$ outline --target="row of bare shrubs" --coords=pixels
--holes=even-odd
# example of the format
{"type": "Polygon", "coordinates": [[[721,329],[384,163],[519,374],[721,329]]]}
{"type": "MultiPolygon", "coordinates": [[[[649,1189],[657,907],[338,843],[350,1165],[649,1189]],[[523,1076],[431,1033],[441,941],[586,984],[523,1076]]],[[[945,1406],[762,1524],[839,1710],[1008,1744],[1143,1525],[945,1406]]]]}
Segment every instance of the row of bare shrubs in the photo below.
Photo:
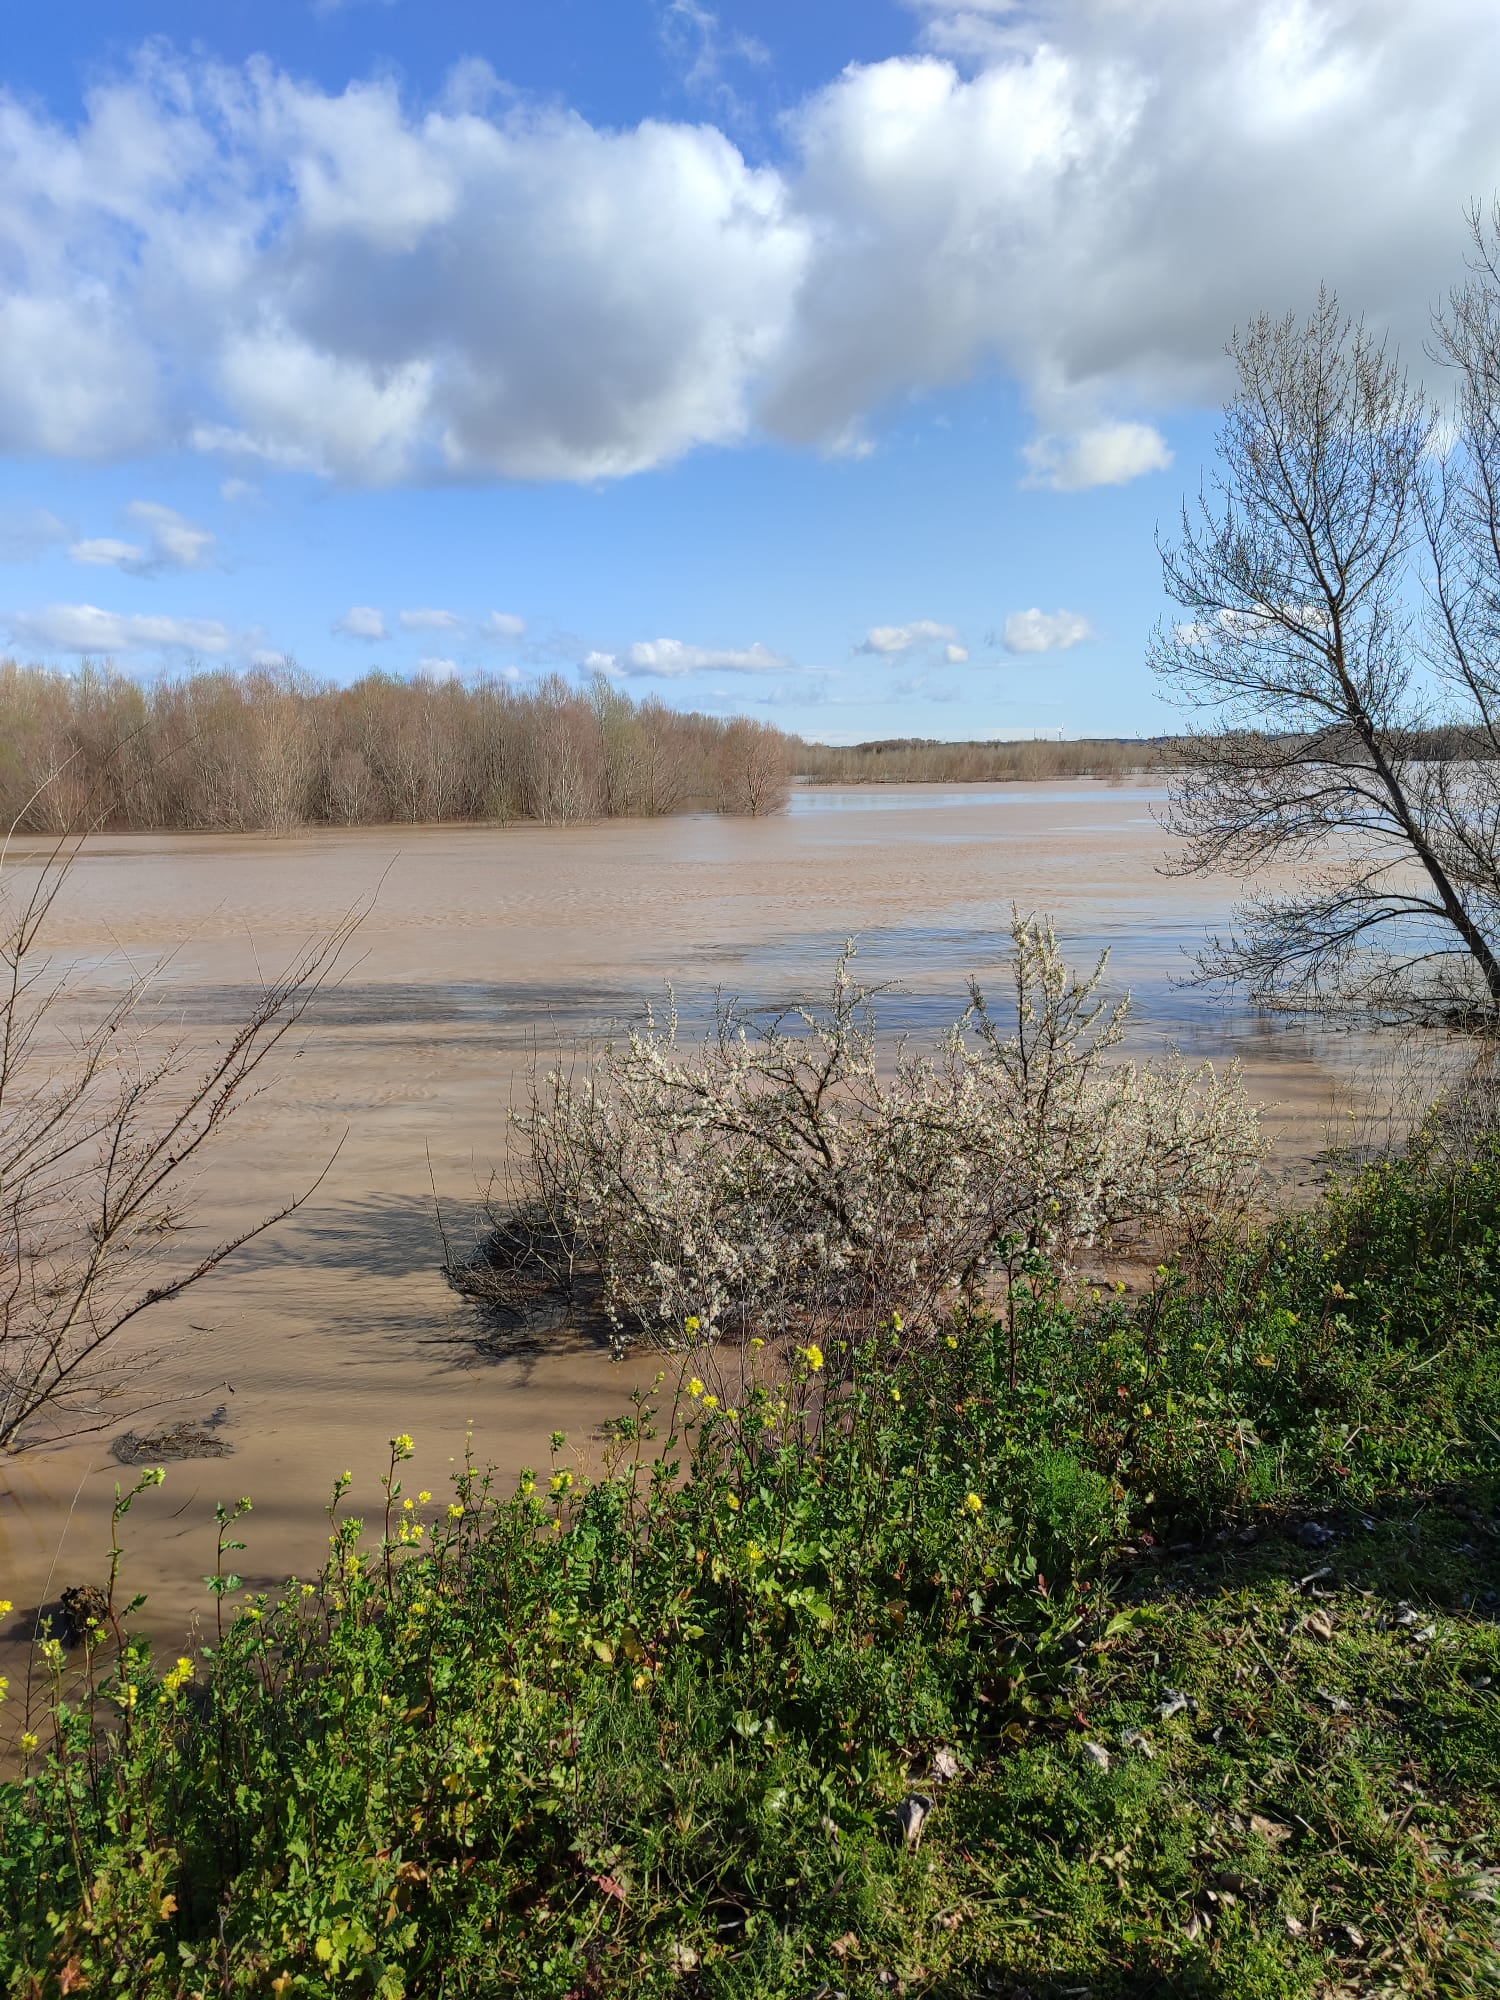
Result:
{"type": "Polygon", "coordinates": [[[1167,744],[1158,741],[1106,739],[944,742],[920,739],[891,739],[846,746],[803,744],[798,751],[798,773],[816,782],[842,784],[887,783],[1034,782],[1052,779],[1086,777],[1115,779],[1159,768],[1167,759],[1167,744]]]}
{"type": "Polygon", "coordinates": [[[521,690],[493,678],[467,682],[371,674],[348,687],[319,683],[293,669],[197,672],[145,684],[91,664],[65,674],[0,661],[0,823],[48,833],[90,822],[118,828],[288,831],[302,825],[521,819],[564,823],[614,816],[655,816],[695,808],[758,816],[784,807],[794,744],[779,732],[758,722],[679,712],[652,698],[638,703],[601,677],[583,691],[556,675],[521,690]]]}

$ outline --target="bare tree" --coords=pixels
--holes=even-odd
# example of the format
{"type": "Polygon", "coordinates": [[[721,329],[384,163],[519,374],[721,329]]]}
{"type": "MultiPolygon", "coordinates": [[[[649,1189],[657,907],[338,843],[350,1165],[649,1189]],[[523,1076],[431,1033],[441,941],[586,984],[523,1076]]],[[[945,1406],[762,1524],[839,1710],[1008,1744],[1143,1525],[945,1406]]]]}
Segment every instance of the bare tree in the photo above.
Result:
{"type": "Polygon", "coordinates": [[[1297,888],[1255,894],[1202,958],[1203,976],[1245,981],[1255,992],[1325,1008],[1352,1002],[1402,1016],[1437,1015],[1500,1026],[1500,768],[1492,722],[1500,669],[1494,608],[1496,492],[1495,268],[1481,266],[1438,323],[1440,342],[1459,372],[1461,423],[1447,426],[1386,344],[1344,316],[1326,291],[1310,320],[1258,318],[1231,343],[1239,384],[1220,431],[1218,475],[1161,554],[1167,592],[1187,616],[1157,631],[1152,664],[1178,698],[1206,717],[1179,745],[1168,823],[1187,841],[1182,870],[1224,869],[1250,876],[1288,862],[1305,871],[1297,888]]]}
{"type": "Polygon", "coordinates": [[[155,1307],[177,1297],[309,1198],[311,1187],[227,1239],[180,1254],[177,1241],[190,1216],[190,1173],[253,1091],[262,1070],[334,971],[359,918],[357,913],[308,948],[262,993],[247,1017],[205,1060],[177,1043],[151,1051],[142,1012],[149,981],[137,980],[113,1004],[89,1014],[46,948],[46,925],[78,852],[78,839],[64,836],[31,869],[0,848],[0,1449],[16,1450],[32,1426],[63,1433],[99,1427],[106,1392],[120,1385],[119,1337],[155,1307]]]}

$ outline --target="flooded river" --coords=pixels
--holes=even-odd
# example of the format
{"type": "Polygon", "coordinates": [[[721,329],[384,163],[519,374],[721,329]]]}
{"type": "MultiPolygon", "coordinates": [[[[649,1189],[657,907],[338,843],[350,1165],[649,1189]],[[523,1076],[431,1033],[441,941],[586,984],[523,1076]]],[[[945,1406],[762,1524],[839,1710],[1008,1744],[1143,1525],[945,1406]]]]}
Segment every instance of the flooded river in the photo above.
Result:
{"type": "MultiPolygon", "coordinates": [[[[212,1566],[214,1501],[252,1496],[242,1573],[261,1588],[318,1564],[326,1530],[320,1511],[335,1473],[353,1471],[352,1504],[371,1512],[390,1434],[411,1431],[419,1448],[409,1484],[440,1489],[471,1428],[476,1455],[507,1472],[544,1460],[553,1427],[582,1444],[650,1369],[575,1347],[500,1358],[475,1343],[473,1321],[442,1280],[432,1183],[459,1224],[506,1144],[507,1114],[533,1048],[577,1043],[632,1015],[670,979],[689,1022],[718,986],[753,1003],[783,1002],[824,982],[845,935],[859,935],[863,972],[894,983],[883,1018],[919,1034],[955,1018],[968,971],[998,973],[1011,903],[1050,914],[1079,960],[1112,946],[1111,981],[1136,993],[1135,1047],[1146,1054],[1170,1037],[1189,1053],[1242,1061],[1287,1162],[1307,1161],[1325,1142],[1364,1045],[1176,987],[1189,949],[1228,914],[1232,884],[1163,878],[1155,790],[1079,784],[799,792],[787,816],[759,822],[697,817],[591,826],[323,831],[296,838],[104,837],[89,846],[59,902],[51,940],[92,987],[167,956],[161,990],[186,1035],[209,1037],[238,1021],[258,982],[354,905],[373,900],[342,982],[318,1003],[298,1055],[241,1115],[200,1178],[198,1211],[205,1230],[226,1234],[299,1192],[343,1145],[313,1201],[151,1327],[142,1389],[180,1417],[222,1410],[227,1458],[175,1464],[129,1519],[127,1583],[150,1593],[149,1624],[172,1641],[209,1605],[200,1579],[212,1566]]],[[[109,1453],[126,1415],[91,1438],[23,1453],[0,1465],[0,1593],[17,1607],[0,1632],[14,1682],[38,1604],[101,1573],[115,1479],[130,1477],[109,1453]]]]}

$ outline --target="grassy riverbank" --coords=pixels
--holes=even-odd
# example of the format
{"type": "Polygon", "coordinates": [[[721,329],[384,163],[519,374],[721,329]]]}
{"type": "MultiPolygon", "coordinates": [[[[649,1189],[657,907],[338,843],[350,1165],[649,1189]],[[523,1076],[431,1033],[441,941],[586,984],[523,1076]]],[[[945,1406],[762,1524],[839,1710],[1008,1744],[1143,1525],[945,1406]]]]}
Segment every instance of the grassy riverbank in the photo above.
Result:
{"type": "Polygon", "coordinates": [[[220,1562],[225,1628],[199,1659],[155,1665],[107,1626],[94,1656],[96,1689],[38,1725],[25,1781],[0,1789],[0,1965],[15,1992],[687,1995],[1190,1993],[1226,1996],[1500,1991],[1500,1599],[1494,1514],[1500,1499],[1500,1160],[1492,1152],[1457,1169],[1422,1156],[1369,1171],[1309,1214],[1161,1280],[1149,1299],[1064,1298],[1042,1278],[1015,1324],[965,1323],[917,1356],[893,1328],[862,1354],[831,1421],[824,1412],[839,1357],[805,1349],[787,1376],[761,1350],[748,1388],[687,1384],[676,1405],[631,1411],[587,1482],[561,1440],[553,1464],[505,1495],[472,1469],[432,1496],[418,1443],[395,1441],[385,1521],[333,1521],[329,1567],[276,1602],[247,1602],[220,1562]]]}

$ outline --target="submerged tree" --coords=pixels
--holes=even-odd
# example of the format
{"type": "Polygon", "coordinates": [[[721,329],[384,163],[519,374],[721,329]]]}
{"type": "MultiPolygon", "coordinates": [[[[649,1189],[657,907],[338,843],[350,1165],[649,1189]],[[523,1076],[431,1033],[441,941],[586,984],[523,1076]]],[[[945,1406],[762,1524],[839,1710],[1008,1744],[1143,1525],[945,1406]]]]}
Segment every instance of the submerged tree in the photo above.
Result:
{"type": "Polygon", "coordinates": [[[1222,869],[1254,877],[1289,863],[1304,871],[1291,890],[1274,883],[1242,906],[1230,936],[1212,939],[1202,961],[1203,976],[1244,981],[1254,992],[1324,1008],[1354,1003],[1403,1017],[1448,1017],[1500,1028],[1500,276],[1500,208],[1487,220],[1475,213],[1469,278],[1435,320],[1435,356],[1452,369],[1453,407],[1440,410],[1407,375],[1393,351],[1323,295],[1310,320],[1258,318],[1230,345],[1239,383],[1220,430],[1218,475],[1162,554],[1166,590],[1187,616],[1157,632],[1152,664],[1177,698],[1204,718],[1181,742],[1168,823],[1186,842],[1182,871],[1222,869]]]}
{"type": "Polygon", "coordinates": [[[595,1282],[615,1333],[673,1346],[700,1334],[858,1333],[899,1312],[911,1338],[929,1337],[952,1300],[1003,1288],[1036,1254],[1065,1260],[1090,1244],[1117,1247],[1160,1231],[1172,1236],[1240,1211],[1255,1181],[1260,1139],[1239,1080],[1178,1059],[1136,1065],[1119,1057],[1129,1002],[1102,998],[1103,958],[1087,978],[1073,976],[1047,923],[1015,917],[1011,1004],[997,1014],[973,981],[968,1010],[928,1054],[880,1040],[876,1023],[878,991],[855,980],[852,944],[839,961],[828,998],[769,1018],[721,1000],[703,1042],[684,1047],[675,1012],[581,1062],[534,1078],[510,1202],[490,1217],[506,1264],[490,1295],[503,1304],[542,1277],[562,1287],[595,1282]]]}

